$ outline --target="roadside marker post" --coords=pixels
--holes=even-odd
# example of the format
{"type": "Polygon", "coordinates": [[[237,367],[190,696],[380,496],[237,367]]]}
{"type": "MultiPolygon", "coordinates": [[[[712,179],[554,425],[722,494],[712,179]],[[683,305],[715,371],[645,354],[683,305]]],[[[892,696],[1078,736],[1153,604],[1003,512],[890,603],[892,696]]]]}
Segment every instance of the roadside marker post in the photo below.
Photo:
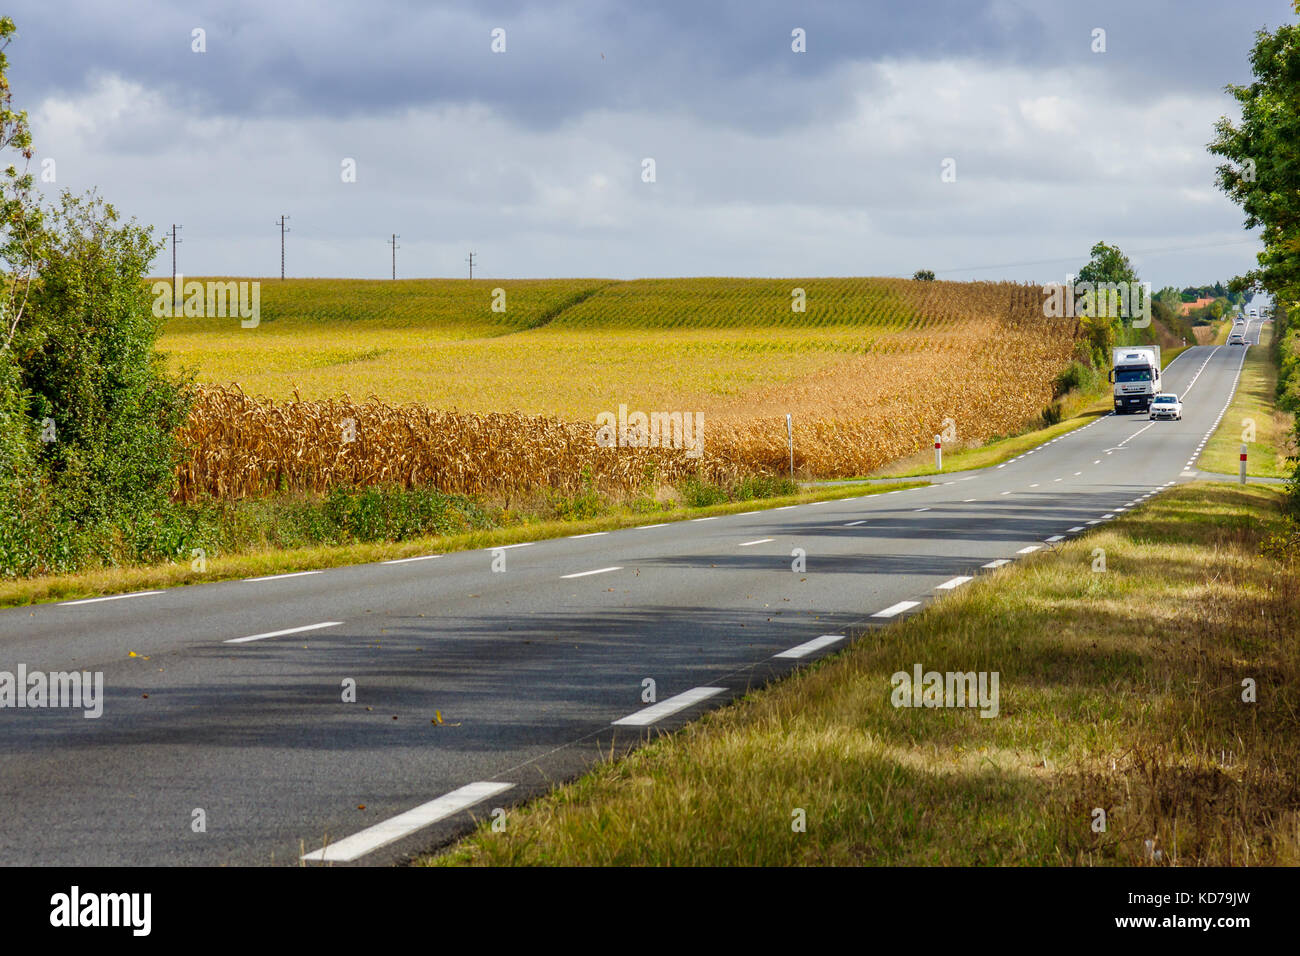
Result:
{"type": "Polygon", "coordinates": [[[935,466],[937,471],[942,471],[942,441],[940,435],[935,435],[934,439],[935,459],[935,466]]]}
{"type": "Polygon", "coordinates": [[[790,479],[794,479],[793,437],[792,428],[792,415],[788,412],[786,417],[788,437],[789,459],[790,479]]]}
{"type": "Polygon", "coordinates": [[[1248,449],[1247,444],[1243,443],[1240,449],[1240,468],[1239,483],[1243,485],[1247,484],[1247,457],[1248,449]]]}

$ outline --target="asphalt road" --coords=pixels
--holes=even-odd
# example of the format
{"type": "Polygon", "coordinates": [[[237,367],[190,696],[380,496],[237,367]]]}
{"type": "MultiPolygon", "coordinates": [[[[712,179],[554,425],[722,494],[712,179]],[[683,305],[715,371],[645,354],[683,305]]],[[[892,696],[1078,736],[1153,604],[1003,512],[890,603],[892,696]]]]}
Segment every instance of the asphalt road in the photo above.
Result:
{"type": "Polygon", "coordinates": [[[994,567],[1083,532],[1195,473],[1194,458],[1230,402],[1245,348],[1189,348],[1165,372],[1165,389],[1184,395],[1185,418],[1152,423],[1143,416],[1104,417],[1001,466],[942,477],[926,488],[513,546],[495,554],[486,550],[0,612],[0,672],[103,672],[102,716],[88,719],[81,708],[0,708],[0,861],[9,865],[298,864],[300,860],[366,864],[394,862],[464,832],[471,824],[580,772],[604,753],[674,727],[768,679],[843,645],[848,629],[884,625],[994,567]],[[644,680],[653,679],[657,703],[643,702],[644,680]],[[795,548],[806,553],[806,569],[793,570],[795,548]],[[344,701],[349,682],[355,682],[355,702],[344,701]]]}

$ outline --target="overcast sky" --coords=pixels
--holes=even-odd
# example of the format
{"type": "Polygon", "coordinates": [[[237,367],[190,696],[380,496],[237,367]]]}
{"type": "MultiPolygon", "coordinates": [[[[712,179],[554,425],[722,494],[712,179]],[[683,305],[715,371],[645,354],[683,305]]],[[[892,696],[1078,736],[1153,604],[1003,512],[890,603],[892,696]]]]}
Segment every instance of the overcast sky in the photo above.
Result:
{"type": "MultiPolygon", "coordinates": [[[[1098,239],[1120,244],[1155,287],[1222,280],[1252,267],[1258,246],[1242,228],[1242,213],[1213,186],[1214,159],[1204,150],[1219,115],[1236,113],[1223,85],[1249,82],[1248,56],[1255,30],[1295,20],[1287,0],[1007,0],[788,2],[737,0],[416,3],[395,1],[202,3],[82,0],[23,0],[10,7],[20,35],[8,50],[15,101],[31,115],[38,162],[53,159],[56,179],[45,191],[97,189],[126,213],[161,230],[181,223],[180,268],[186,274],[278,275],[280,213],[290,215],[286,270],[290,276],[388,277],[390,233],[398,233],[397,276],[463,276],[471,249],[482,277],[551,277],[907,275],[922,267],[952,279],[1064,280],[1098,239]],[[794,29],[805,31],[806,53],[792,51],[794,29]],[[346,159],[356,163],[356,182],[342,181],[346,159]],[[642,181],[645,159],[654,159],[655,182],[642,181]],[[1096,28],[1104,29],[1105,52],[1093,52],[1096,28]],[[497,28],[504,30],[505,52],[491,49],[497,28]],[[193,52],[195,29],[202,29],[206,52],[193,52]],[[946,159],[954,161],[955,182],[942,181],[946,159]]],[[[168,253],[154,271],[170,272],[168,253]]]]}

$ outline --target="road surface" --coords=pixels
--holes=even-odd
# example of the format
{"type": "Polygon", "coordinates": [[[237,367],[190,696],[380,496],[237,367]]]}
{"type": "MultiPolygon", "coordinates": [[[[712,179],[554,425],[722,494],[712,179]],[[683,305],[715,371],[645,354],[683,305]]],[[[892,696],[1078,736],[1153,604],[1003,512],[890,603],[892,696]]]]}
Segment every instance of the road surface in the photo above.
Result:
{"type": "Polygon", "coordinates": [[[939,478],[930,487],[470,552],[0,611],[0,672],[103,672],[102,716],[88,719],[81,708],[0,708],[0,862],[22,865],[389,863],[464,833],[471,824],[587,769],[600,753],[675,727],[757,684],[843,646],[850,630],[884,625],[984,572],[1097,526],[1195,473],[1194,460],[1230,402],[1245,348],[1191,347],[1168,366],[1164,387],[1184,396],[1185,418],[1177,423],[1109,415],[1005,464],[939,478]],[[642,699],[652,679],[656,702],[642,699]]]}

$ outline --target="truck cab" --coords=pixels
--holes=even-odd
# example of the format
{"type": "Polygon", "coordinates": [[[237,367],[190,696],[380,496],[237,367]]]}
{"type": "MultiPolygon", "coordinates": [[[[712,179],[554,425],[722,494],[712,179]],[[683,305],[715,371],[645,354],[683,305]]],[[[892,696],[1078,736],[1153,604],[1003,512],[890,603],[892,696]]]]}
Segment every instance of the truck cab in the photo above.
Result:
{"type": "Polygon", "coordinates": [[[1113,351],[1113,366],[1108,376],[1113,385],[1114,413],[1119,414],[1134,412],[1145,413],[1149,411],[1155,396],[1162,391],[1160,347],[1156,346],[1116,347],[1113,351]]]}

